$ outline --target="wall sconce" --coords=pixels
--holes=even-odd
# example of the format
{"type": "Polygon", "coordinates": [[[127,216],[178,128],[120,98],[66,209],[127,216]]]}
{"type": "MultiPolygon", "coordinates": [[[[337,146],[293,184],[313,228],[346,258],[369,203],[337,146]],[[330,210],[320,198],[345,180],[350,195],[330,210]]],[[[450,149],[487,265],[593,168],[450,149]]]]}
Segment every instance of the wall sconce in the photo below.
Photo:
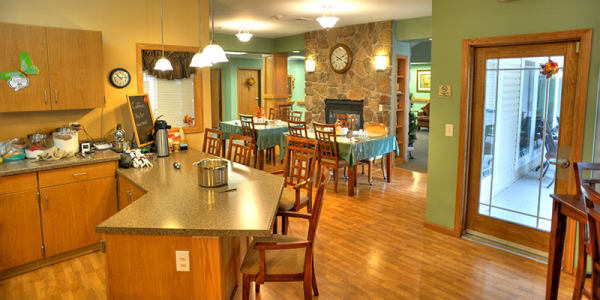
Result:
{"type": "Polygon", "coordinates": [[[305,68],[306,72],[315,72],[316,66],[315,60],[313,59],[306,59],[305,62],[305,68]]]}
{"type": "Polygon", "coordinates": [[[388,63],[388,57],[385,55],[378,55],[376,56],[375,57],[375,69],[378,71],[383,71],[387,69],[388,63]]]}

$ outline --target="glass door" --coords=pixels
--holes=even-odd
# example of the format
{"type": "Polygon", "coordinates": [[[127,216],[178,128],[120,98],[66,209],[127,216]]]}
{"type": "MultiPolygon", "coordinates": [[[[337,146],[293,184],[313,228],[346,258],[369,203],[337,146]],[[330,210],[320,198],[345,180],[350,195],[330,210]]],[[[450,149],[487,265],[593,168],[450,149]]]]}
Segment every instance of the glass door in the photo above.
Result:
{"type": "Polygon", "coordinates": [[[555,191],[556,175],[560,134],[561,110],[564,101],[563,84],[565,77],[565,57],[569,54],[567,43],[539,45],[484,48],[476,50],[476,59],[472,121],[469,188],[468,192],[467,229],[547,252],[548,233],[551,227],[552,201],[549,195],[555,191]],[[559,65],[559,72],[548,80],[541,72],[541,66],[551,60],[559,65]]]}

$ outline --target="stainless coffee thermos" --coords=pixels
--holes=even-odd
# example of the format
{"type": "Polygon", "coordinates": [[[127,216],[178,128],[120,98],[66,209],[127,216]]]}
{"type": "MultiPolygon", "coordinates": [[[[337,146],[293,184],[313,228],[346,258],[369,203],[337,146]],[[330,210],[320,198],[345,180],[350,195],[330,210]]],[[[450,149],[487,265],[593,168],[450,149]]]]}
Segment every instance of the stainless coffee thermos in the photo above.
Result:
{"type": "Polygon", "coordinates": [[[164,157],[169,155],[168,134],[168,130],[172,127],[163,120],[156,120],[154,125],[155,129],[155,140],[157,156],[160,157],[164,157]]]}

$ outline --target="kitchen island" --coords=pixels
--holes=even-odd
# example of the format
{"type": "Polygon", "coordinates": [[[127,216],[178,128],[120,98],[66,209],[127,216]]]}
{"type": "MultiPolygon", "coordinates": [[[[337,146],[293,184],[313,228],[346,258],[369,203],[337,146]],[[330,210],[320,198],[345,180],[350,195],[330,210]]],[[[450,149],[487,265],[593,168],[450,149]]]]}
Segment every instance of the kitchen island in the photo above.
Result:
{"type": "Polygon", "coordinates": [[[106,256],[108,299],[229,299],[237,285],[240,260],[248,236],[270,236],[284,184],[284,178],[238,164],[229,164],[229,186],[211,189],[199,187],[197,183],[197,169],[192,162],[213,156],[192,149],[152,161],[154,167],[142,169],[117,169],[118,176],[127,179],[146,193],[100,225],[95,230],[104,236],[106,256]],[[181,169],[173,168],[173,162],[181,162],[181,169]],[[185,253],[175,251],[187,251],[190,259],[185,260],[185,253]]]}

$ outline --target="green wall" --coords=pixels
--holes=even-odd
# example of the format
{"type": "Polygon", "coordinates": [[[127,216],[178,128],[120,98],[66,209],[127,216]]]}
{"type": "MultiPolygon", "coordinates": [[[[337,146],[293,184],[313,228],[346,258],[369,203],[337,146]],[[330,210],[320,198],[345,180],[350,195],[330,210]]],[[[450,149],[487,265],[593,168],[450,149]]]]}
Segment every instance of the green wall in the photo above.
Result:
{"type": "MultiPolygon", "coordinates": [[[[432,37],[432,18],[431,16],[425,17],[409,19],[395,21],[396,25],[395,28],[395,32],[396,40],[411,40],[424,39],[432,37]]],[[[462,15],[461,18],[465,18],[462,15]]]]}
{"type": "MultiPolygon", "coordinates": [[[[413,94],[413,98],[421,98],[430,99],[431,93],[417,92],[417,70],[431,70],[431,64],[411,64],[409,68],[410,75],[409,86],[409,92],[413,94]]],[[[426,102],[413,102],[411,109],[411,111],[420,111],[422,107],[428,103],[426,102]]]]}
{"type": "Polygon", "coordinates": [[[235,35],[221,34],[216,33],[215,36],[215,41],[227,51],[235,51],[257,53],[264,53],[285,52],[300,51],[304,51],[304,34],[278,38],[264,38],[255,36],[248,42],[244,43],[239,41],[235,35]]]}
{"type": "MultiPolygon", "coordinates": [[[[294,88],[293,93],[292,100],[296,101],[299,100],[305,100],[305,71],[304,60],[288,60],[287,68],[288,74],[294,76],[294,88]]],[[[300,111],[305,111],[305,105],[297,105],[295,102],[293,109],[300,111]]]]}
{"type": "Polygon", "coordinates": [[[450,84],[452,88],[452,97],[448,99],[441,99],[434,93],[431,98],[431,129],[429,135],[428,183],[426,220],[453,229],[456,194],[457,174],[458,140],[457,132],[460,121],[460,99],[462,39],[532,33],[549,32],[575,29],[594,28],[584,137],[584,160],[591,161],[593,151],[596,107],[597,101],[600,58],[600,42],[598,38],[600,31],[600,0],[535,0],[500,2],[496,1],[466,0],[433,0],[432,37],[432,86],[433,90],[440,84],[450,84]],[[444,136],[444,124],[454,124],[455,135],[451,137],[444,136]]]}
{"type": "Polygon", "coordinates": [[[229,57],[229,62],[216,65],[214,68],[218,68],[222,70],[223,82],[223,109],[224,113],[223,120],[226,121],[238,119],[237,104],[237,74],[238,68],[255,68],[259,69],[262,68],[262,59],[240,58],[233,58],[229,57]]]}
{"type": "Polygon", "coordinates": [[[304,34],[297,35],[279,38],[274,39],[274,52],[285,52],[300,51],[304,51],[304,34]]]}

